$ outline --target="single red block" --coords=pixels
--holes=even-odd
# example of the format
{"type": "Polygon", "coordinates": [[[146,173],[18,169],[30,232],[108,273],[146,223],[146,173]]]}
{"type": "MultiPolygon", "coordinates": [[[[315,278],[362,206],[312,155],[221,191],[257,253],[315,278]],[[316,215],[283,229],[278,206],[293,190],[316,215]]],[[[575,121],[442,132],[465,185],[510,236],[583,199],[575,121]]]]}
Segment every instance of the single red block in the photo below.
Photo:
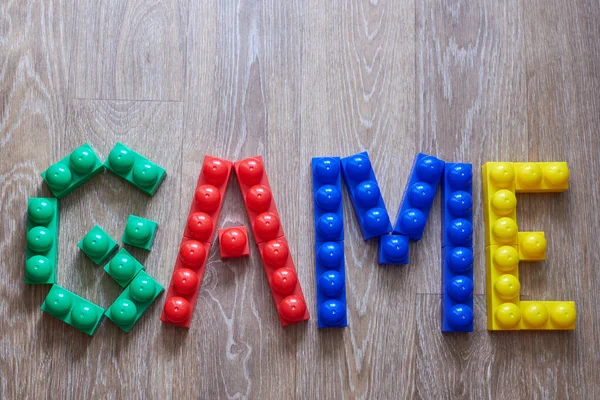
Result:
{"type": "Polygon", "coordinates": [[[235,258],[249,255],[249,247],[247,230],[245,226],[238,226],[218,230],[218,234],[220,246],[220,254],[222,259],[235,258]]]}

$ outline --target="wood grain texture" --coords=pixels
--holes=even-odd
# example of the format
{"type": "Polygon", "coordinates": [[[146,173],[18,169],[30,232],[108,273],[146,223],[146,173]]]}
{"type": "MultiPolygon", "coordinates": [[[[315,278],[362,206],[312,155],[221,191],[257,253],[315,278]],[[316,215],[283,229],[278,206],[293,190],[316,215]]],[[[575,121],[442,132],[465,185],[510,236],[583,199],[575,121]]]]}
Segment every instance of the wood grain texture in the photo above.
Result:
{"type": "MultiPolygon", "coordinates": [[[[590,0],[533,0],[301,1],[245,0],[217,2],[129,0],[115,1],[26,0],[0,3],[0,208],[4,217],[0,240],[4,271],[0,290],[0,398],[306,398],[426,398],[597,398],[600,394],[599,308],[600,258],[596,246],[600,223],[596,209],[600,193],[592,174],[600,168],[600,99],[600,3],[590,0]],[[573,299],[578,303],[578,329],[573,332],[486,332],[481,181],[475,178],[475,332],[465,336],[440,334],[440,204],[437,198],[422,242],[411,245],[411,265],[401,269],[376,265],[377,242],[363,242],[346,194],[344,210],[348,313],[348,329],[317,330],[310,162],[313,156],[350,154],[368,149],[391,217],[395,218],[415,152],[430,152],[447,160],[473,162],[476,172],[486,160],[567,160],[571,170],[571,190],[560,195],[519,195],[518,217],[521,229],[546,231],[549,246],[547,262],[521,266],[523,299],[573,299]],[[38,311],[48,288],[23,285],[26,197],[50,195],[38,174],[83,142],[89,142],[104,159],[116,141],[121,141],[168,169],[168,177],[153,199],[107,172],[61,201],[59,284],[107,308],[121,289],[77,250],[76,243],[96,222],[119,240],[129,212],[159,221],[159,231],[152,252],[133,251],[161,284],[168,285],[203,156],[209,154],[233,160],[262,154],[312,317],[308,323],[281,329],[254,240],[249,259],[220,261],[218,242],[213,245],[189,332],[159,323],[163,296],[128,335],[106,320],[93,339],[38,311]]],[[[230,183],[218,226],[249,225],[235,176],[230,183]]]]}

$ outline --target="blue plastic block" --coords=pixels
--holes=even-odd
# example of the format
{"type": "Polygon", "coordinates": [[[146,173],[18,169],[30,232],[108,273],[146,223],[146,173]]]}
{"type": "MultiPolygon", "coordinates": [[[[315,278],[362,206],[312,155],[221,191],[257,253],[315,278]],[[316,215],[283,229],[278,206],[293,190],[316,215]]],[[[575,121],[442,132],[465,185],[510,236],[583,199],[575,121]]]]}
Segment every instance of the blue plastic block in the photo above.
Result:
{"type": "Polygon", "coordinates": [[[315,247],[316,251],[316,286],[317,290],[318,328],[343,327],[347,327],[346,298],[345,273],[344,246],[343,242],[317,242],[315,247]]]}
{"type": "Polygon", "coordinates": [[[422,237],[425,227],[433,202],[438,185],[444,169],[444,161],[432,156],[420,153],[416,157],[398,214],[393,233],[407,235],[411,241],[419,241],[422,237]]]}
{"type": "Polygon", "coordinates": [[[381,266],[385,264],[392,265],[407,265],[409,262],[409,241],[408,236],[392,234],[379,236],[379,257],[378,262],[381,266]]]}
{"type": "Polygon", "coordinates": [[[340,157],[319,157],[312,159],[313,196],[314,204],[314,218],[316,238],[316,242],[335,241],[340,241],[344,240],[343,224],[342,201],[342,192],[340,168],[340,157]]]}
{"type": "Polygon", "coordinates": [[[389,233],[392,229],[388,212],[387,211],[367,152],[363,152],[347,157],[341,159],[342,173],[362,234],[364,240],[366,240],[389,233]]]}
{"type": "Polygon", "coordinates": [[[473,327],[473,247],[459,247],[447,246],[443,248],[442,255],[442,332],[473,332],[473,327]]]}
{"type": "Polygon", "coordinates": [[[472,235],[473,231],[472,224],[473,218],[472,203],[472,164],[458,163],[446,163],[442,183],[442,236],[441,240],[442,246],[455,246],[472,247],[472,235]]]}

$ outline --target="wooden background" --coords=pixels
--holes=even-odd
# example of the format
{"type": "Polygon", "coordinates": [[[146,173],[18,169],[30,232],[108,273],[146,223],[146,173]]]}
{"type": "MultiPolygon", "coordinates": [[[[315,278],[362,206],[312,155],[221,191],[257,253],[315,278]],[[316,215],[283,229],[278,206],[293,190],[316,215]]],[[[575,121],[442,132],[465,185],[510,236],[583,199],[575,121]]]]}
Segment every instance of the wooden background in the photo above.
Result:
{"type": "MultiPolygon", "coordinates": [[[[258,399],[327,398],[600,398],[600,325],[599,186],[595,177],[600,169],[600,3],[596,0],[382,0],[360,1],[299,0],[216,1],[172,0],[5,0],[0,3],[0,184],[2,277],[0,284],[0,398],[254,398],[258,399]],[[560,195],[520,195],[518,212],[521,230],[545,230],[549,245],[547,262],[520,266],[523,299],[569,299],[578,303],[577,331],[488,333],[485,325],[484,268],[480,179],[475,179],[476,333],[441,335],[440,330],[440,205],[437,197],[423,241],[411,247],[411,264],[403,268],[377,266],[375,243],[362,242],[349,203],[345,202],[348,329],[317,330],[316,318],[310,158],[319,155],[348,155],[368,149],[393,219],[415,154],[421,150],[451,161],[473,162],[477,172],[484,161],[569,161],[572,189],[560,195]],[[306,324],[281,329],[257,251],[247,260],[222,262],[214,245],[189,332],[159,323],[164,295],[128,335],[106,320],[92,339],[38,310],[49,288],[23,284],[26,197],[50,195],[38,174],[84,142],[89,142],[103,159],[118,139],[165,167],[170,175],[153,199],[108,173],[104,174],[61,201],[59,284],[107,308],[120,292],[118,285],[77,250],[76,243],[95,222],[119,239],[129,212],[157,220],[161,226],[153,250],[147,254],[135,253],[162,284],[168,284],[203,155],[209,154],[234,160],[257,154],[263,155],[313,319],[306,324]]],[[[219,226],[248,223],[237,184],[231,181],[219,226]]]]}

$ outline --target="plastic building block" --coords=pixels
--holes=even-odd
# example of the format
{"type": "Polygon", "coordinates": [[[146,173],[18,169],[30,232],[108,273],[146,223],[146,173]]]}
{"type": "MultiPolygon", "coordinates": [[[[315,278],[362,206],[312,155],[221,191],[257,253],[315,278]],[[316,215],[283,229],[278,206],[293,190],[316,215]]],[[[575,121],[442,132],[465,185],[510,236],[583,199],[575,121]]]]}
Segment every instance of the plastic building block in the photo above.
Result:
{"type": "Polygon", "coordinates": [[[56,272],[58,259],[59,217],[59,208],[57,199],[53,198],[28,198],[27,236],[26,243],[25,283],[32,284],[53,284],[56,280],[56,272]]]}
{"type": "Polygon", "coordinates": [[[568,190],[569,184],[568,182],[570,173],[566,162],[531,162],[521,163],[514,163],[515,173],[515,188],[517,193],[521,192],[526,193],[557,192],[562,192],[568,190]]]}
{"type": "Polygon", "coordinates": [[[517,246],[509,245],[501,246],[494,245],[486,247],[486,263],[487,267],[486,280],[486,289],[488,325],[488,330],[518,330],[521,318],[520,303],[520,286],[518,270],[519,257],[517,246]]]}
{"type": "Polygon", "coordinates": [[[281,326],[285,326],[306,320],[310,318],[305,299],[297,275],[296,269],[289,250],[287,239],[283,236],[276,239],[258,244],[259,249],[278,314],[280,318],[281,326]]]}
{"type": "Polygon", "coordinates": [[[342,175],[348,191],[362,234],[364,241],[373,238],[392,232],[392,227],[390,221],[389,215],[386,208],[367,152],[362,152],[357,154],[347,157],[341,159],[342,171],[342,175]]]}
{"type": "Polygon", "coordinates": [[[124,331],[128,333],[149,307],[164,290],[164,288],[144,271],[140,271],[110,307],[106,310],[105,314],[108,319],[112,321],[124,331]]]}
{"type": "Polygon", "coordinates": [[[575,303],[571,301],[521,301],[521,319],[520,330],[574,330],[576,325],[576,312],[575,303]]]}
{"type": "Polygon", "coordinates": [[[104,264],[119,247],[116,241],[113,239],[103,230],[96,224],[84,237],[83,239],[79,241],[78,246],[95,264],[100,265],[104,264]]]}
{"type": "Polygon", "coordinates": [[[318,314],[318,328],[341,327],[347,327],[347,316],[345,274],[344,247],[343,242],[317,242],[315,247],[316,255],[316,279],[318,314]]]}
{"type": "Polygon", "coordinates": [[[518,232],[518,241],[519,257],[520,261],[538,261],[546,259],[546,252],[547,244],[544,232],[518,232]]]}
{"type": "Polygon", "coordinates": [[[112,277],[121,287],[125,288],[140,271],[144,270],[144,266],[125,249],[120,249],[105,266],[104,269],[108,275],[112,277]]]}
{"type": "Polygon", "coordinates": [[[409,262],[409,239],[407,235],[389,234],[380,236],[379,241],[379,252],[378,263],[381,265],[389,264],[390,265],[407,265],[409,262]]]}
{"type": "Polygon", "coordinates": [[[517,225],[517,199],[515,195],[515,171],[513,163],[501,162],[489,162],[483,165],[483,180],[482,184],[483,194],[483,208],[485,227],[485,245],[517,245],[517,233],[519,229],[517,225]]]}
{"type": "Polygon", "coordinates": [[[238,226],[229,228],[219,229],[218,234],[220,246],[220,255],[222,259],[235,258],[249,255],[248,233],[245,226],[238,226]]]}
{"type": "Polygon", "coordinates": [[[312,159],[313,201],[314,199],[314,217],[316,242],[335,241],[340,241],[344,240],[342,204],[342,192],[340,168],[340,157],[321,157],[312,159]]]}
{"type": "Polygon", "coordinates": [[[442,332],[473,332],[473,293],[474,289],[473,280],[473,247],[466,247],[444,246],[442,252],[442,332]]]}
{"type": "Polygon", "coordinates": [[[95,333],[103,318],[105,310],[89,301],[82,298],[56,284],[54,284],[45,299],[41,307],[41,310],[87,334],[91,336],[95,333]]]}
{"type": "Polygon", "coordinates": [[[472,182],[472,164],[458,163],[446,163],[444,170],[442,182],[442,246],[453,246],[472,247],[473,220],[472,182]]]}
{"type": "Polygon", "coordinates": [[[110,171],[138,188],[148,195],[153,196],[167,175],[164,169],[121,143],[117,142],[103,165],[110,171]]]}
{"type": "Polygon", "coordinates": [[[142,218],[134,215],[129,215],[128,219],[122,238],[122,243],[129,245],[149,251],[151,248],[158,226],[156,222],[151,220],[142,218]]]}
{"type": "Polygon", "coordinates": [[[444,161],[432,156],[421,153],[418,153],[415,160],[404,194],[403,198],[394,227],[393,233],[407,235],[411,241],[419,241],[422,237],[430,211],[432,207],[436,191],[444,169],[444,161]]]}
{"type": "Polygon", "coordinates": [[[80,147],[75,149],[71,154],[60,161],[52,165],[45,171],[41,173],[42,178],[47,184],[54,195],[59,199],[64,197],[79,187],[104,170],[104,166],[89,144],[86,143],[80,147]]]}
{"type": "Polygon", "coordinates": [[[161,321],[181,327],[189,328],[190,323],[211,245],[222,204],[225,194],[232,166],[231,162],[207,155],[204,159],[202,168],[195,191],[176,262],[161,316],[161,321]]]}

